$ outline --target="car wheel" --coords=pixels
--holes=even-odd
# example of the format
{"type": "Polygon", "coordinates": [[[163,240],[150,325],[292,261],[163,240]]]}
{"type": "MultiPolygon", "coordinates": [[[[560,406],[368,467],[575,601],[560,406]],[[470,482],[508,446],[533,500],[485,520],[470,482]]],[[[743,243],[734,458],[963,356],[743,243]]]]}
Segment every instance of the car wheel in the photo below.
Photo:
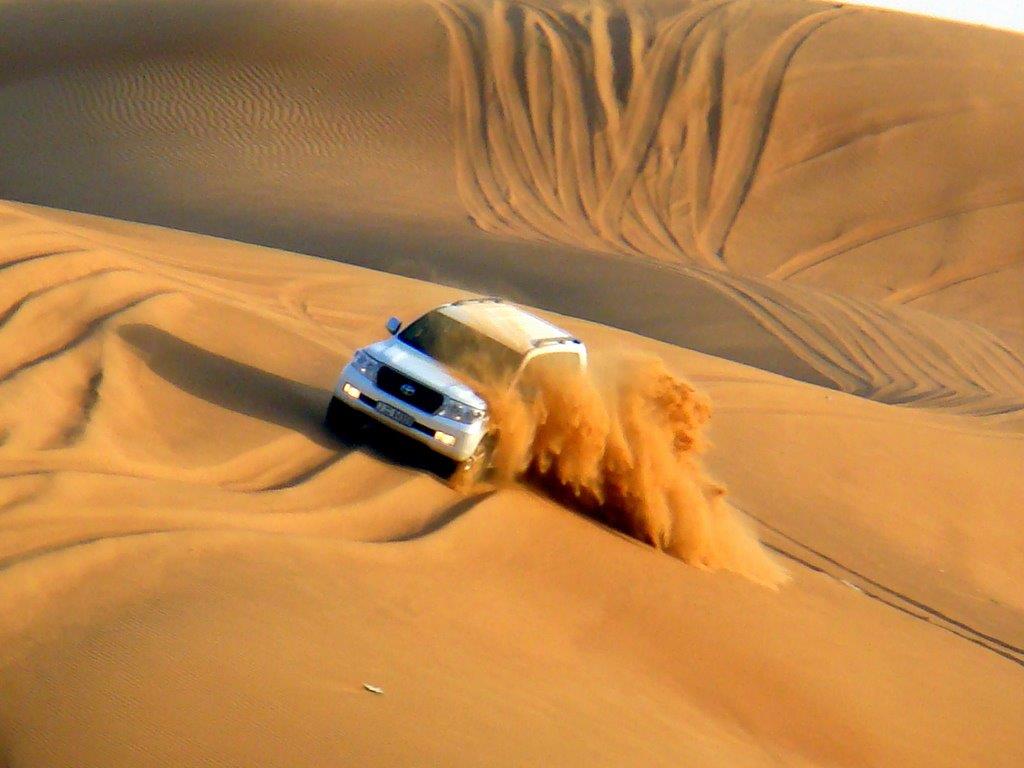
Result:
{"type": "Polygon", "coordinates": [[[478,482],[482,480],[491,466],[494,449],[497,441],[495,433],[488,433],[481,440],[473,454],[465,460],[456,464],[450,478],[450,484],[457,488],[470,488],[478,482]]]}

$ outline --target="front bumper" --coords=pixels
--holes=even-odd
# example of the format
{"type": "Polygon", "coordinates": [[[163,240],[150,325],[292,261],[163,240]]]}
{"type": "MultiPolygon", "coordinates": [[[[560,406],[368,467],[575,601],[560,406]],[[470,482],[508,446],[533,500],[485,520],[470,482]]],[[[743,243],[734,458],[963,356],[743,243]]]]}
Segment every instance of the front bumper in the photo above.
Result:
{"type": "Polygon", "coordinates": [[[391,429],[418,441],[436,452],[456,461],[464,461],[474,454],[487,429],[487,419],[469,423],[463,423],[426,413],[378,388],[374,382],[350,365],[344,369],[335,389],[333,397],[391,429]],[[413,418],[412,426],[405,425],[378,410],[377,403],[383,403],[413,418]],[[449,436],[449,445],[434,435],[439,432],[449,436]],[[358,396],[352,396],[350,387],[358,391],[358,396]]]}

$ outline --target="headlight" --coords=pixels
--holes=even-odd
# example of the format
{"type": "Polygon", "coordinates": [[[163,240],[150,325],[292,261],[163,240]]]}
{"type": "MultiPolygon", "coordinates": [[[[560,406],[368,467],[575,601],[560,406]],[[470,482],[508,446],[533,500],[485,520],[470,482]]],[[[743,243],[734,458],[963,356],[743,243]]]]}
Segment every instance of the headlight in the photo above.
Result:
{"type": "Polygon", "coordinates": [[[357,350],[353,358],[352,364],[359,372],[371,380],[375,380],[377,372],[382,364],[373,358],[363,350],[357,350]]]}
{"type": "Polygon", "coordinates": [[[485,414],[485,411],[468,405],[459,401],[448,398],[445,399],[441,407],[436,413],[436,415],[445,417],[461,423],[471,423],[483,418],[485,414]]]}

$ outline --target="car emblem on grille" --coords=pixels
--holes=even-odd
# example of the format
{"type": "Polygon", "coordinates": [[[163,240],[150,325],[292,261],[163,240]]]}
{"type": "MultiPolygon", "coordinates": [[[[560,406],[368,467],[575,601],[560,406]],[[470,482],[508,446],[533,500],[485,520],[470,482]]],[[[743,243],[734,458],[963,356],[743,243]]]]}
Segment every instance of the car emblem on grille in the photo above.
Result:
{"type": "Polygon", "coordinates": [[[399,389],[402,394],[408,397],[413,396],[416,392],[416,387],[409,383],[403,383],[399,389]]]}

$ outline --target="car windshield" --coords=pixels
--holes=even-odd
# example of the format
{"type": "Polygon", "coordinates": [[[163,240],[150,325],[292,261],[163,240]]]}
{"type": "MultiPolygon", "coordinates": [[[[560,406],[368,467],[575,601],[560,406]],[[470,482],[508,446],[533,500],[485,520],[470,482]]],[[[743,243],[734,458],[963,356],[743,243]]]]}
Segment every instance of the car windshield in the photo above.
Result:
{"type": "Polygon", "coordinates": [[[415,321],[397,336],[401,341],[460,373],[485,383],[497,382],[504,383],[508,382],[521,364],[523,357],[520,353],[439,311],[433,310],[415,321]]]}

